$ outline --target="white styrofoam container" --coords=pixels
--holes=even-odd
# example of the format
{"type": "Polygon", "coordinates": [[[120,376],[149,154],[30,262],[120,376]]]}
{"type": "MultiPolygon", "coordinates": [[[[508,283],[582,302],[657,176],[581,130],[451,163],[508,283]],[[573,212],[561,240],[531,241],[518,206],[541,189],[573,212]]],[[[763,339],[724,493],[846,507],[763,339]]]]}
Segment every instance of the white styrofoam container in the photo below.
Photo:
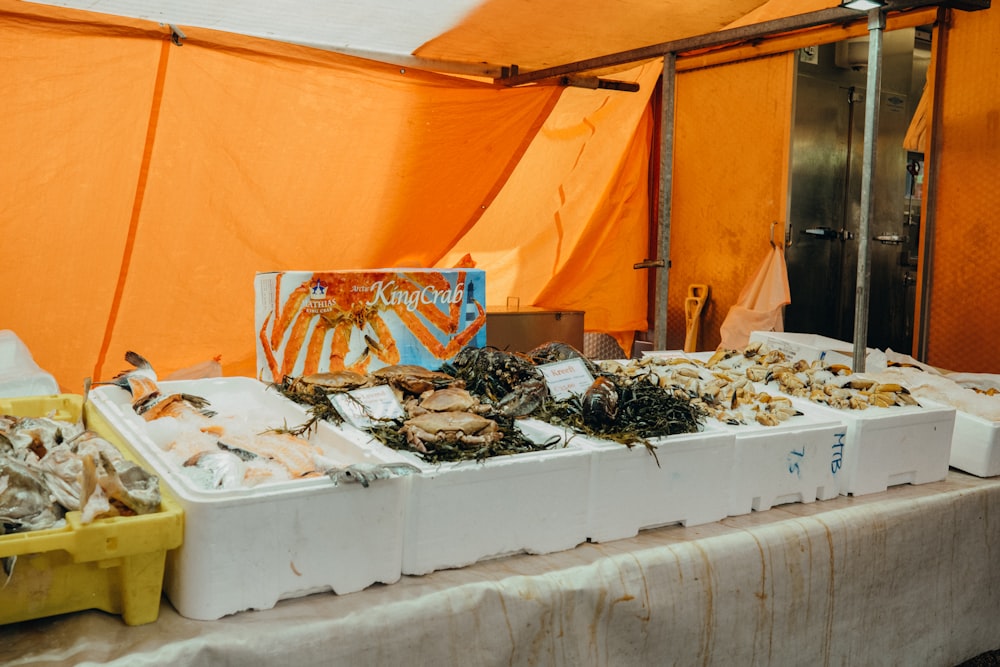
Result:
{"type": "Polygon", "coordinates": [[[59,393],[59,387],[53,376],[39,367],[28,348],[12,330],[0,330],[0,397],[17,397],[51,395],[59,393]]]}
{"type": "Polygon", "coordinates": [[[730,486],[728,512],[731,517],[748,513],[752,510],[766,510],[775,505],[794,502],[810,503],[816,500],[828,500],[839,496],[838,484],[830,459],[831,447],[840,440],[845,430],[844,422],[835,415],[815,411],[804,405],[796,405],[797,409],[803,413],[774,426],[765,426],[755,423],[735,426],[722,424],[723,428],[735,433],[734,462],[730,486]]]}
{"type": "Polygon", "coordinates": [[[727,517],[728,488],[732,472],[734,437],[732,433],[710,424],[700,433],[680,434],[650,440],[656,451],[656,458],[641,443],[630,447],[616,442],[587,436],[537,420],[527,420],[540,431],[554,433],[593,452],[587,515],[587,538],[596,543],[636,536],[640,530],[678,523],[691,526],[717,521],[727,517]]]}
{"type": "MultiPolygon", "coordinates": [[[[272,608],[279,600],[327,591],[341,594],[359,591],[372,584],[396,582],[401,576],[403,510],[410,491],[410,476],[373,481],[367,488],[357,484],[334,485],[327,476],[263,484],[239,490],[203,490],[178,470],[177,463],[152,440],[147,423],[131,409],[129,393],[115,386],[101,386],[91,391],[90,400],[148,467],[160,476],[167,492],[175,497],[185,512],[183,545],[168,555],[163,591],[181,615],[198,620],[212,620],[244,610],[272,608]]],[[[252,413],[255,420],[265,420],[276,427],[304,423],[304,410],[256,380],[249,378],[219,378],[200,380],[160,382],[163,394],[188,393],[206,398],[220,415],[252,413]]],[[[311,438],[336,465],[399,462],[391,452],[374,451],[344,437],[320,423],[311,438]]]]}
{"type": "MultiPolygon", "coordinates": [[[[410,452],[397,452],[422,471],[411,476],[412,485],[404,516],[402,573],[409,575],[422,575],[437,570],[462,567],[479,561],[517,553],[543,554],[571,549],[585,541],[591,460],[589,450],[559,442],[550,450],[487,458],[484,462],[469,461],[429,464],[410,452]]],[[[342,425],[337,430],[374,448],[388,448],[354,427],[342,425]]],[[[526,436],[539,443],[549,440],[552,434],[536,430],[532,424],[519,420],[519,426],[526,436]]]]}
{"type": "Polygon", "coordinates": [[[839,493],[843,495],[861,495],[884,491],[890,486],[907,483],[920,484],[942,480],[947,476],[956,412],[954,408],[921,399],[921,406],[870,407],[863,410],[837,409],[793,396],[793,404],[800,410],[826,414],[843,421],[845,428],[844,436],[830,448],[830,460],[838,481],[839,493]]]}
{"type": "Polygon", "coordinates": [[[980,477],[989,477],[1000,475],[1000,422],[991,421],[979,416],[959,410],[956,415],[951,448],[950,465],[955,468],[980,477]]]}

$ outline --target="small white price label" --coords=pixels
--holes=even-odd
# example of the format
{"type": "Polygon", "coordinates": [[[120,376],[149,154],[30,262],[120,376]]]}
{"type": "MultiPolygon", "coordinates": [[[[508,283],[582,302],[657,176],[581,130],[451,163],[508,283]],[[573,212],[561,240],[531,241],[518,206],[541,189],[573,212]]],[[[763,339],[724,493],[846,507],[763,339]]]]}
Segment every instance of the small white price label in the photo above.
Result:
{"type": "Polygon", "coordinates": [[[330,400],[342,417],[357,428],[370,428],[375,420],[402,419],[405,415],[403,409],[389,385],[379,385],[374,387],[356,389],[348,392],[331,395],[330,400]]]}
{"type": "Polygon", "coordinates": [[[593,384],[594,380],[583,360],[578,358],[549,363],[538,366],[551,394],[555,400],[565,400],[576,394],[581,395],[593,384]]]}

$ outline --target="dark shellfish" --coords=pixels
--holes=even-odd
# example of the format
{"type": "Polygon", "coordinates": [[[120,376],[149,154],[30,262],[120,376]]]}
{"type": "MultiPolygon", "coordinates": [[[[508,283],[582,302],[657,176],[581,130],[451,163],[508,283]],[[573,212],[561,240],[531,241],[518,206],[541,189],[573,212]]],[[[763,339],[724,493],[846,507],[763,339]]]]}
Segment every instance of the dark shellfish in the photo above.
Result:
{"type": "Polygon", "coordinates": [[[600,428],[612,424],[617,417],[619,400],[618,390],[613,382],[605,377],[598,377],[585,392],[581,399],[581,409],[584,423],[594,428],[600,428]]]}

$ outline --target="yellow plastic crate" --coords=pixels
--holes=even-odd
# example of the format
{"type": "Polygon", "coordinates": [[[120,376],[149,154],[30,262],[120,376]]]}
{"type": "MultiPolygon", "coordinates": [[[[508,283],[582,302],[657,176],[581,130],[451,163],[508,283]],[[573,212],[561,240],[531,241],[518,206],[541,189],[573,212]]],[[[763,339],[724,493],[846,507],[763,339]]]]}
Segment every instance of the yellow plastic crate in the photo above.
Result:
{"type": "MultiPolygon", "coordinates": [[[[181,545],[183,537],[183,511],[174,499],[163,493],[160,511],[154,514],[100,519],[86,525],[80,523],[80,512],[67,512],[65,527],[0,536],[0,557],[17,556],[13,575],[4,587],[0,571],[0,625],[87,609],[98,609],[121,616],[126,625],[139,625],[156,621],[159,611],[166,552],[181,545]]],[[[0,414],[53,418],[69,421],[79,420],[83,406],[82,395],[60,394],[49,396],[0,399],[0,414]]],[[[130,449],[100,416],[88,410],[88,427],[118,447],[128,459],[136,460],[130,449]]]]}

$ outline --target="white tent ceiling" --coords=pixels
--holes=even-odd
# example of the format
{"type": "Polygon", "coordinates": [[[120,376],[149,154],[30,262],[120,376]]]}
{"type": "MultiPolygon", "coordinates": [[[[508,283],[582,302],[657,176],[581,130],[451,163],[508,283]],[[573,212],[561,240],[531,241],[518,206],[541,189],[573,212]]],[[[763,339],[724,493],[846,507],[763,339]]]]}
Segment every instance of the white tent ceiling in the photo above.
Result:
{"type": "Polygon", "coordinates": [[[245,2],[230,0],[67,0],[38,3],[148,20],[167,25],[194,26],[313,46],[337,51],[379,54],[398,57],[409,56],[422,44],[450,28],[478,4],[477,0],[322,0],[249,0],[245,2]]]}
{"type": "Polygon", "coordinates": [[[316,47],[392,63],[407,64],[451,72],[496,76],[499,67],[516,64],[522,72],[574,62],[711,32],[751,19],[760,8],[779,6],[784,15],[810,11],[832,3],[821,0],[699,0],[693,3],[675,0],[334,0],[61,0],[31,0],[38,3],[147,20],[161,24],[212,29],[316,47]]]}

